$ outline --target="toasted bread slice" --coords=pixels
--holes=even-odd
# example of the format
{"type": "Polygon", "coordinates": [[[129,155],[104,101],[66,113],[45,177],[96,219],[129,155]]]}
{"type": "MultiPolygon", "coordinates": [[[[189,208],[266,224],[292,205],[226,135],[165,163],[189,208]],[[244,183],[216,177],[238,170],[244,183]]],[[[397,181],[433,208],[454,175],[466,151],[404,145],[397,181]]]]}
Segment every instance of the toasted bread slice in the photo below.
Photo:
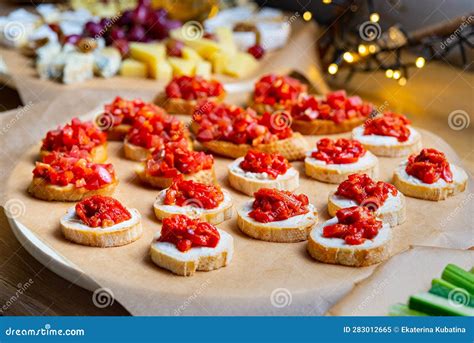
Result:
{"type": "Polygon", "coordinates": [[[357,267],[369,266],[383,261],[389,258],[390,254],[392,237],[392,230],[388,224],[384,223],[377,236],[372,240],[366,240],[363,244],[357,245],[352,245],[346,244],[344,240],[339,238],[329,238],[323,237],[323,228],[328,225],[337,224],[338,218],[332,218],[324,223],[315,226],[309,235],[307,249],[310,255],[315,259],[323,263],[336,264],[357,267]]]}
{"type": "MultiPolygon", "coordinates": [[[[389,195],[385,202],[382,204],[371,203],[369,199],[364,205],[364,206],[376,208],[376,214],[384,223],[388,223],[390,227],[394,227],[403,223],[406,219],[406,201],[404,195],[398,191],[396,196],[389,195]]],[[[339,209],[360,205],[356,201],[339,196],[333,192],[329,194],[328,201],[328,212],[330,216],[334,217],[339,209]]]]}
{"type": "MultiPolygon", "coordinates": [[[[173,178],[160,177],[156,176],[152,176],[146,173],[145,166],[143,163],[136,167],[135,172],[139,177],[141,181],[155,188],[161,189],[168,188],[173,182],[173,178]]],[[[202,170],[194,174],[183,174],[183,178],[186,180],[192,180],[196,182],[207,184],[217,184],[214,167],[210,168],[212,169],[202,170]]]]}
{"type": "MultiPolygon", "coordinates": [[[[252,196],[257,191],[262,188],[274,188],[282,190],[293,191],[299,187],[299,173],[295,168],[291,167],[284,175],[280,175],[275,179],[267,178],[269,177],[263,178],[249,177],[246,172],[239,168],[240,163],[245,159],[242,157],[237,159],[228,166],[228,177],[230,185],[235,189],[247,195],[252,196]]],[[[255,174],[254,172],[249,174],[255,174]]]]}
{"type": "Polygon", "coordinates": [[[203,146],[210,151],[223,156],[234,158],[245,156],[248,151],[252,149],[268,153],[278,153],[282,155],[290,161],[303,159],[307,150],[309,150],[309,145],[305,138],[299,133],[294,133],[292,137],[265,144],[261,144],[254,146],[246,144],[235,144],[230,142],[215,140],[202,143],[203,146]]]}
{"type": "Polygon", "coordinates": [[[234,248],[232,236],[223,230],[218,229],[220,236],[219,242],[215,248],[203,247],[194,247],[185,252],[180,252],[173,243],[153,241],[150,251],[152,261],[160,267],[168,270],[178,275],[185,276],[190,276],[194,275],[196,271],[209,271],[221,268],[227,266],[232,260],[234,248]]]}
{"type": "Polygon", "coordinates": [[[261,223],[255,220],[248,215],[252,210],[253,199],[252,201],[246,202],[238,212],[237,220],[237,224],[240,230],[249,236],[253,238],[266,241],[287,243],[305,241],[314,224],[318,222],[318,217],[316,209],[311,205],[309,205],[309,212],[303,215],[296,216],[285,220],[266,223],[261,223]]]}
{"type": "Polygon", "coordinates": [[[160,192],[153,205],[154,211],[158,221],[176,214],[184,214],[189,217],[195,219],[199,219],[207,222],[213,225],[216,225],[227,220],[231,219],[233,210],[232,200],[229,192],[223,189],[224,199],[215,209],[205,209],[198,207],[197,201],[190,200],[187,206],[167,205],[164,204],[164,198],[167,190],[165,189],[160,192]]]}
{"type": "Polygon", "coordinates": [[[37,177],[33,177],[32,181],[28,189],[28,192],[38,199],[53,201],[79,201],[86,197],[94,195],[98,195],[111,196],[118,184],[118,180],[102,188],[94,190],[89,190],[84,187],[76,187],[71,184],[64,186],[53,185],[47,182],[43,178],[37,177]]]}
{"type": "Polygon", "coordinates": [[[352,134],[353,138],[359,140],[367,150],[378,156],[393,157],[403,157],[419,151],[422,147],[421,136],[416,130],[411,127],[409,127],[411,133],[409,139],[405,142],[398,142],[395,137],[372,135],[363,135],[364,130],[364,126],[358,126],[352,130],[352,134]]]}
{"type": "Polygon", "coordinates": [[[149,157],[151,156],[151,150],[137,145],[135,145],[129,142],[127,138],[125,138],[123,147],[124,149],[124,154],[126,158],[135,161],[144,161],[149,157]]]}
{"type": "Polygon", "coordinates": [[[350,132],[354,128],[364,123],[367,118],[350,118],[340,123],[336,123],[331,120],[318,119],[310,121],[307,121],[295,119],[292,120],[292,126],[291,126],[294,131],[299,132],[304,135],[320,135],[335,134],[339,133],[350,132]]]}
{"type": "Polygon", "coordinates": [[[249,99],[247,103],[249,107],[250,107],[255,110],[258,114],[262,114],[266,112],[272,113],[279,110],[283,110],[287,109],[285,105],[279,104],[270,105],[268,104],[258,103],[254,102],[254,96],[253,92],[252,92],[249,99]]]}
{"type": "Polygon", "coordinates": [[[398,190],[407,196],[426,200],[437,201],[443,200],[462,192],[466,189],[468,177],[466,172],[460,167],[450,163],[450,165],[453,176],[453,183],[448,183],[441,179],[432,184],[428,184],[424,183],[413,176],[407,174],[405,170],[407,162],[404,162],[398,166],[394,173],[392,182],[398,190]]]}
{"type": "MultiPolygon", "coordinates": [[[[97,146],[92,149],[91,148],[90,154],[92,162],[98,163],[102,163],[106,161],[107,159],[107,143],[103,143],[105,144],[99,145],[97,146]]],[[[41,149],[40,152],[40,159],[41,159],[52,152],[45,150],[41,149]]]]}
{"type": "Polygon", "coordinates": [[[123,141],[128,133],[132,126],[127,124],[121,124],[112,127],[106,131],[107,135],[107,139],[111,141],[123,141]]]}
{"type": "MultiPolygon", "coordinates": [[[[198,104],[198,100],[187,100],[179,98],[168,98],[164,92],[162,92],[154,99],[154,103],[164,108],[168,113],[173,114],[180,114],[193,115],[197,104],[198,104]]],[[[218,103],[223,101],[227,93],[224,93],[218,97],[211,97],[207,98],[207,100],[218,103]]]]}
{"type": "Polygon", "coordinates": [[[305,160],[305,173],[310,177],[322,182],[338,184],[344,181],[350,174],[359,173],[364,173],[373,178],[376,178],[378,174],[378,159],[368,150],[365,155],[359,159],[356,163],[346,164],[327,164],[324,162],[311,157],[310,152],[305,160]]]}
{"type": "Polygon", "coordinates": [[[97,247],[114,247],[128,244],[140,238],[142,234],[141,214],[135,209],[128,209],[132,216],[129,220],[119,223],[109,227],[90,227],[85,224],[76,216],[75,207],[71,207],[67,212],[60,220],[61,229],[66,239],[78,244],[97,247]]]}

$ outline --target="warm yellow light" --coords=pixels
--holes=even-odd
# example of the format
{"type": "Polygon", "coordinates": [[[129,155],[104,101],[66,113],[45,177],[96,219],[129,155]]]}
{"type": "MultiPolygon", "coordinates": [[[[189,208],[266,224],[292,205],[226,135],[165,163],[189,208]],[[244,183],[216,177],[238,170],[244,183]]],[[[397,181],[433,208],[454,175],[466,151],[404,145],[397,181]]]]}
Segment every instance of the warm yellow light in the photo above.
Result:
{"type": "Polygon", "coordinates": [[[306,21],[310,21],[312,18],[312,13],[308,11],[307,11],[303,13],[303,19],[306,21]]]}
{"type": "Polygon", "coordinates": [[[419,68],[423,68],[423,65],[424,67],[426,61],[425,60],[423,57],[418,57],[415,62],[416,67],[419,68]]]}
{"type": "Polygon", "coordinates": [[[401,77],[401,75],[400,71],[396,70],[393,72],[393,77],[396,81],[397,80],[401,77]]]}
{"type": "Polygon", "coordinates": [[[405,77],[401,77],[398,81],[399,85],[401,86],[405,86],[407,82],[407,79],[405,77]]]}
{"type": "Polygon", "coordinates": [[[369,45],[368,49],[370,53],[375,53],[376,51],[376,46],[372,44],[370,45],[369,45]]]}
{"type": "Polygon", "coordinates": [[[334,63],[333,63],[331,64],[330,64],[328,68],[328,72],[332,75],[336,74],[338,70],[338,65],[334,63]]]}
{"type": "Polygon", "coordinates": [[[358,51],[361,56],[364,56],[368,54],[368,50],[366,46],[362,44],[361,43],[358,47],[358,51]]]}
{"type": "Polygon", "coordinates": [[[386,77],[388,78],[392,78],[393,76],[393,70],[391,69],[387,69],[385,73],[386,77]]]}
{"type": "Polygon", "coordinates": [[[331,4],[332,0],[323,0],[323,3],[326,4],[331,4]]]}
{"type": "Polygon", "coordinates": [[[349,52],[345,52],[343,55],[344,60],[349,63],[352,63],[354,60],[354,56],[349,52]]]}
{"type": "Polygon", "coordinates": [[[376,23],[380,20],[380,17],[378,13],[374,12],[375,13],[370,14],[370,21],[376,23]]]}

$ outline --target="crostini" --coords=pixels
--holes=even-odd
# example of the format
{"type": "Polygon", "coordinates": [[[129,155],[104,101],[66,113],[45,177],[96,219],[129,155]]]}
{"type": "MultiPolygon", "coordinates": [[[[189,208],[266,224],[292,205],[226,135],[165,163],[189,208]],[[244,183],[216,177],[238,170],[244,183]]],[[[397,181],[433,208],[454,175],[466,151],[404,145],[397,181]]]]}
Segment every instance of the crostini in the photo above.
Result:
{"type": "Polygon", "coordinates": [[[287,110],[302,94],[306,94],[307,90],[306,86],[296,79],[283,75],[269,74],[263,76],[255,83],[253,92],[249,101],[249,106],[254,109],[257,113],[262,114],[269,111],[271,113],[278,110],[287,110]]]}
{"type": "Polygon", "coordinates": [[[154,263],[160,267],[168,270],[175,274],[182,276],[190,276],[194,275],[196,271],[209,271],[221,268],[230,264],[233,256],[233,239],[231,235],[224,231],[217,228],[211,224],[196,219],[192,219],[182,214],[178,214],[164,219],[161,231],[152,243],[150,251],[151,258],[154,263]]]}
{"type": "Polygon", "coordinates": [[[390,254],[392,237],[392,230],[389,224],[381,222],[369,208],[361,206],[355,206],[338,210],[335,217],[315,227],[309,235],[307,249],[310,255],[315,259],[323,263],[336,264],[357,267],[369,266],[383,261],[389,258],[390,254]]]}
{"type": "Polygon", "coordinates": [[[205,153],[188,150],[181,145],[176,146],[168,144],[164,150],[160,150],[156,152],[144,162],[137,166],[135,170],[141,181],[153,187],[161,189],[169,187],[175,179],[181,177],[186,180],[192,180],[196,182],[207,184],[212,184],[216,183],[216,178],[214,168],[214,157],[205,153]]]}
{"type": "Polygon", "coordinates": [[[220,102],[224,100],[226,93],[222,84],[216,80],[207,80],[200,76],[178,76],[173,78],[166,87],[164,92],[158,95],[155,100],[156,104],[163,107],[168,113],[175,114],[184,114],[193,115],[196,106],[199,101],[205,99],[216,102],[220,102]]]}
{"type": "Polygon", "coordinates": [[[307,142],[301,134],[292,132],[289,122],[284,118],[289,118],[289,113],[265,113],[259,118],[252,109],[244,109],[236,106],[225,104],[218,104],[206,101],[199,104],[194,112],[192,129],[196,134],[197,139],[206,149],[223,156],[234,158],[243,157],[250,149],[270,153],[279,153],[289,160],[303,159],[309,147],[307,142]]]}
{"type": "Polygon", "coordinates": [[[169,188],[161,191],[153,205],[155,214],[158,220],[162,220],[175,214],[183,214],[191,218],[208,222],[211,224],[216,225],[229,219],[232,217],[232,200],[229,192],[216,185],[208,185],[190,180],[177,179],[169,188]]]}
{"type": "Polygon", "coordinates": [[[135,241],[141,237],[142,233],[141,214],[135,209],[127,209],[117,200],[108,196],[94,195],[83,200],[68,210],[66,214],[60,219],[61,230],[66,239],[78,244],[97,247],[113,247],[125,245],[135,241]]]}
{"type": "Polygon", "coordinates": [[[131,129],[137,117],[151,118],[154,114],[165,116],[166,114],[163,109],[153,104],[142,101],[141,99],[127,100],[117,96],[112,102],[104,105],[104,110],[96,116],[95,123],[101,130],[107,134],[107,139],[114,141],[122,141],[131,129]]]}
{"type": "Polygon", "coordinates": [[[354,128],[364,123],[366,119],[370,116],[373,110],[373,106],[369,103],[363,102],[361,98],[357,96],[347,97],[345,90],[340,90],[327,94],[324,98],[319,98],[313,95],[308,95],[302,96],[291,106],[292,128],[294,131],[299,132],[304,135],[322,135],[349,132],[354,128]]]}
{"type": "Polygon", "coordinates": [[[370,208],[384,223],[388,223],[392,227],[402,224],[406,219],[406,203],[404,195],[396,189],[396,187],[388,183],[381,181],[374,182],[367,174],[351,174],[346,181],[341,182],[336,191],[329,194],[328,203],[328,212],[333,218],[337,211],[343,208],[358,206],[364,206],[370,208]]]}
{"type": "Polygon", "coordinates": [[[124,153],[126,158],[136,161],[145,161],[154,151],[158,151],[164,149],[165,145],[170,142],[174,142],[185,141],[189,148],[192,149],[192,144],[189,138],[188,132],[183,122],[172,116],[159,114],[156,114],[149,118],[142,117],[137,118],[132,128],[126,136],[124,140],[124,153]]]}
{"type": "Polygon", "coordinates": [[[302,194],[297,195],[287,191],[283,191],[275,189],[263,188],[254,193],[255,199],[245,203],[238,211],[237,223],[240,230],[249,236],[260,240],[276,242],[297,242],[306,240],[312,226],[318,221],[317,212],[314,206],[310,204],[306,195],[302,194]]]}
{"type": "Polygon", "coordinates": [[[409,157],[408,160],[400,164],[395,171],[393,177],[393,184],[404,194],[411,197],[435,201],[443,200],[462,192],[466,189],[468,177],[466,172],[459,166],[449,163],[443,153],[435,149],[428,148],[423,150],[418,154],[414,154],[409,157]]]}
{"type": "Polygon", "coordinates": [[[289,164],[288,160],[281,155],[276,153],[267,153],[250,150],[245,156],[237,159],[228,166],[228,177],[230,185],[235,189],[247,195],[251,196],[261,188],[274,188],[282,190],[292,191],[299,187],[299,172],[289,164]]]}
{"type": "Polygon", "coordinates": [[[99,163],[104,162],[107,158],[107,149],[106,134],[104,133],[90,121],[86,121],[84,122],[77,118],[73,118],[70,123],[56,129],[47,132],[46,136],[42,141],[42,145],[40,151],[40,158],[53,152],[70,152],[75,147],[76,147],[83,151],[87,151],[93,161],[99,163]]]}
{"type": "Polygon", "coordinates": [[[376,177],[378,173],[378,159],[371,152],[366,150],[359,141],[342,138],[335,140],[328,138],[323,138],[316,143],[316,149],[308,153],[305,162],[305,171],[308,176],[322,182],[331,183],[340,183],[346,179],[350,174],[357,173],[365,173],[372,177],[376,177]]]}
{"type": "Polygon", "coordinates": [[[361,142],[366,148],[378,156],[395,157],[405,156],[418,151],[421,149],[421,135],[414,128],[410,126],[410,121],[403,115],[390,112],[386,112],[382,115],[379,115],[373,118],[368,119],[364,124],[353,129],[352,134],[353,138],[361,142]]]}
{"type": "Polygon", "coordinates": [[[28,190],[34,197],[44,200],[53,201],[79,201],[86,197],[94,195],[112,195],[118,183],[112,164],[99,164],[91,162],[87,152],[81,151],[76,147],[68,153],[58,152],[54,152],[44,156],[42,162],[37,162],[33,172],[33,178],[28,190]]]}

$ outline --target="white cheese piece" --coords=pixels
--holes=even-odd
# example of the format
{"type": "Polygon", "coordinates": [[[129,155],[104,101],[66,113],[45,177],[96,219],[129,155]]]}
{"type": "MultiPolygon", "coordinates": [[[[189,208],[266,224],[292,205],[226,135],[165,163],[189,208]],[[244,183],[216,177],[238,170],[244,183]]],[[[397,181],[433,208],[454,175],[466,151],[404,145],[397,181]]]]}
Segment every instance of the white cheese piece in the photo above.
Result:
{"type": "Polygon", "coordinates": [[[228,168],[235,173],[240,175],[246,178],[259,180],[266,181],[277,181],[286,180],[298,175],[298,171],[292,167],[287,170],[285,174],[278,175],[276,179],[272,179],[266,172],[260,173],[251,172],[243,170],[240,166],[241,162],[245,159],[242,157],[237,159],[228,166],[228,168]]]}
{"type": "Polygon", "coordinates": [[[117,74],[121,64],[121,53],[115,48],[111,47],[98,50],[94,51],[94,71],[95,75],[101,76],[105,78],[111,77],[117,74]]]}
{"type": "Polygon", "coordinates": [[[315,150],[308,152],[306,157],[305,162],[316,166],[323,167],[329,170],[337,170],[341,172],[351,172],[351,171],[355,172],[366,169],[373,166],[377,163],[377,157],[370,152],[371,151],[366,151],[365,155],[358,160],[358,161],[354,163],[342,164],[329,164],[324,161],[311,157],[312,153],[318,150],[316,148],[315,150]]]}
{"type": "MultiPolygon", "coordinates": [[[[377,213],[385,213],[399,211],[403,206],[401,196],[401,192],[397,191],[397,195],[393,196],[390,192],[387,198],[381,206],[377,209],[377,213]]],[[[334,194],[331,197],[331,201],[340,208],[346,208],[361,205],[354,200],[350,199],[334,194]]]]}
{"type": "Polygon", "coordinates": [[[461,168],[453,164],[450,164],[450,168],[452,172],[453,176],[453,182],[451,183],[446,182],[444,179],[440,178],[435,182],[431,184],[424,183],[424,182],[414,176],[410,175],[406,172],[407,161],[401,163],[397,168],[397,172],[401,178],[405,180],[405,181],[414,185],[422,185],[426,187],[433,188],[441,188],[449,186],[456,184],[461,184],[465,182],[468,177],[465,171],[461,168]]]}
{"type": "Polygon", "coordinates": [[[363,144],[378,146],[383,146],[390,147],[397,146],[410,145],[414,142],[420,138],[420,134],[415,129],[408,125],[409,132],[410,130],[410,135],[407,141],[403,142],[398,142],[397,138],[389,136],[373,135],[364,135],[364,125],[354,128],[352,132],[353,138],[359,141],[363,144]]]}
{"type": "Polygon", "coordinates": [[[72,52],[67,55],[62,75],[62,83],[69,84],[82,82],[93,77],[93,73],[94,59],[92,54],[86,53],[72,52]]]}

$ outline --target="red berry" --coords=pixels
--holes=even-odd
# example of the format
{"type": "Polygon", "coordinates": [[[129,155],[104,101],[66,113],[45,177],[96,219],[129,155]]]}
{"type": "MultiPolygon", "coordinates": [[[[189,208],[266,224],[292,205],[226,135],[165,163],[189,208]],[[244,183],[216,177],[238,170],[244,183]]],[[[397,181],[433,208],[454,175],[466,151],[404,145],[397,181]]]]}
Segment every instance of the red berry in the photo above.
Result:
{"type": "Polygon", "coordinates": [[[247,52],[254,56],[256,59],[260,59],[264,56],[265,52],[264,48],[261,45],[257,44],[249,48],[247,52]]]}

